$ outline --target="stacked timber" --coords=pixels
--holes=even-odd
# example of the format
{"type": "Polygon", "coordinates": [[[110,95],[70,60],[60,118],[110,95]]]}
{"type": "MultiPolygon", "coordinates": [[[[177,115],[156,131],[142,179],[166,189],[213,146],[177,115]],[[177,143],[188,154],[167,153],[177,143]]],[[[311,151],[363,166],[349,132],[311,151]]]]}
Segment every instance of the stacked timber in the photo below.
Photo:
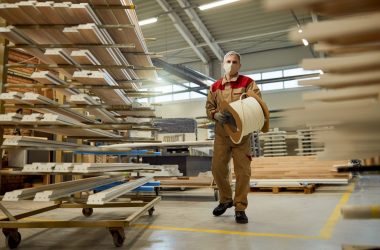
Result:
{"type": "MultiPolygon", "coordinates": [[[[299,183],[318,184],[347,184],[351,177],[349,173],[337,173],[333,165],[347,165],[347,161],[341,161],[329,160],[327,161],[317,160],[315,156],[287,156],[285,157],[263,157],[253,158],[251,164],[251,185],[258,182],[269,182],[274,186],[280,186],[286,182],[289,186],[291,183],[299,185],[299,183]]],[[[233,178],[235,178],[235,174],[233,172],[233,178]]]]}
{"type": "Polygon", "coordinates": [[[160,176],[165,177],[169,177],[173,176],[175,177],[179,176],[183,176],[183,172],[182,174],[179,170],[179,166],[177,165],[152,165],[150,166],[160,171],[145,171],[133,172],[132,171],[131,176],[147,176],[158,177],[160,176]]]}
{"type": "Polygon", "coordinates": [[[196,188],[203,187],[212,187],[213,185],[213,178],[211,172],[207,172],[203,173],[199,173],[198,176],[191,177],[187,176],[179,177],[165,177],[159,176],[155,177],[155,181],[160,181],[160,186],[163,187],[192,187],[196,188]]]}
{"type": "MultiPolygon", "coordinates": [[[[8,91],[2,99],[7,103],[7,107],[16,108],[21,105],[36,112],[60,115],[58,121],[32,116],[25,120],[30,126],[42,122],[47,126],[50,121],[58,125],[66,120],[75,125],[79,128],[69,128],[61,126],[48,126],[40,131],[75,137],[87,137],[97,138],[101,137],[122,138],[122,136],[106,130],[91,128],[81,128],[77,126],[96,124],[100,121],[106,123],[125,123],[118,116],[147,117],[154,117],[154,109],[145,107],[143,110],[132,107],[133,98],[143,95],[138,90],[142,85],[142,81],[151,81],[156,79],[156,73],[150,58],[137,18],[134,8],[129,8],[125,5],[132,5],[132,1],[77,1],[67,2],[45,1],[3,1],[0,5],[0,15],[8,26],[0,27],[0,35],[10,41],[10,48],[21,49],[27,53],[34,56],[33,60],[9,60],[8,73],[16,71],[27,75],[30,81],[17,83],[7,84],[8,91]],[[38,89],[46,89],[53,93],[49,97],[42,95],[42,91],[32,93],[38,89]],[[68,107],[57,107],[65,101],[75,105],[67,105],[68,107]],[[76,105],[84,107],[82,108],[72,108],[76,105]],[[104,108],[100,105],[107,105],[112,107],[104,108]],[[95,100],[86,94],[91,94],[95,100]],[[54,94],[51,88],[55,89],[54,94]]],[[[20,121],[15,115],[0,118],[10,126],[20,121]]],[[[128,130],[139,129],[144,129],[128,127],[128,130]]]]}
{"type": "Polygon", "coordinates": [[[290,33],[290,39],[299,43],[305,38],[310,44],[314,44],[314,50],[325,55],[320,58],[304,59],[300,65],[307,70],[321,70],[325,73],[318,79],[301,81],[301,85],[315,86],[322,89],[314,92],[305,93],[303,97],[306,103],[303,110],[286,111],[287,119],[285,123],[292,126],[301,126],[306,124],[314,127],[333,126],[334,130],[318,131],[316,137],[325,147],[323,151],[318,153],[318,158],[329,159],[359,159],[377,157],[380,151],[380,101],[379,97],[380,89],[380,57],[379,46],[380,38],[379,34],[380,26],[380,1],[365,1],[341,0],[335,1],[317,0],[313,1],[293,0],[266,0],[266,8],[272,10],[305,10],[323,16],[323,21],[310,23],[301,28],[302,32],[295,31],[290,33]]]}

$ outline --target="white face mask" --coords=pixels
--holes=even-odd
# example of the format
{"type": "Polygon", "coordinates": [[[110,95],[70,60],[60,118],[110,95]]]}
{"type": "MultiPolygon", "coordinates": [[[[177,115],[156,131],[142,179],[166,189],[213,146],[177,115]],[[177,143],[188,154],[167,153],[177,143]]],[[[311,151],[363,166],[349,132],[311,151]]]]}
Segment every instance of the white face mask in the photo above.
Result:
{"type": "Polygon", "coordinates": [[[239,65],[230,63],[228,63],[227,62],[223,64],[223,67],[226,73],[226,74],[231,75],[231,74],[235,74],[237,73],[239,69],[239,65]]]}
{"type": "Polygon", "coordinates": [[[231,72],[232,67],[232,63],[224,63],[223,65],[224,71],[225,69],[226,74],[230,74],[231,72]]]}

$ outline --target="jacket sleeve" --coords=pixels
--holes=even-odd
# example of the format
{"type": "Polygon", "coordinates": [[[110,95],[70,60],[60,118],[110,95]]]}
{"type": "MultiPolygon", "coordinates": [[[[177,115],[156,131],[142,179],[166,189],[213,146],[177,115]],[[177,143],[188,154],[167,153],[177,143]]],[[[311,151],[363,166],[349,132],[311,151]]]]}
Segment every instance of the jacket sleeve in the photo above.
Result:
{"type": "Polygon", "coordinates": [[[252,80],[252,81],[247,87],[246,91],[251,90],[257,95],[261,98],[262,98],[262,96],[260,90],[254,80],[252,80]]]}
{"type": "Polygon", "coordinates": [[[217,93],[213,93],[211,88],[210,86],[210,90],[209,88],[206,104],[206,109],[207,117],[210,119],[214,119],[214,115],[217,111],[216,94],[217,93]]]}

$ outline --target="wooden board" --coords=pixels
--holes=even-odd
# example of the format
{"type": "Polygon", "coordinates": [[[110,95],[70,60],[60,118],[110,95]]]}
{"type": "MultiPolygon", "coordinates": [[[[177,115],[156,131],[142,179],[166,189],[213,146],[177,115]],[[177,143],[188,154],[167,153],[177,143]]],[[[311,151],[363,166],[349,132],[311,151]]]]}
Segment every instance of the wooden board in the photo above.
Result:
{"type": "Polygon", "coordinates": [[[303,32],[294,31],[289,34],[289,38],[292,40],[300,43],[303,38],[307,39],[311,43],[324,41],[331,44],[346,45],[376,41],[380,39],[380,12],[370,13],[371,14],[356,15],[352,17],[343,18],[339,19],[320,22],[310,23],[306,25],[302,28],[303,32]]]}
{"type": "Polygon", "coordinates": [[[350,73],[363,71],[376,70],[380,70],[380,52],[366,52],[368,53],[363,53],[351,55],[336,57],[325,58],[305,59],[302,61],[301,66],[305,69],[310,70],[314,70],[319,69],[325,72],[342,73],[350,73]]]}
{"type": "Polygon", "coordinates": [[[349,14],[356,13],[360,11],[371,11],[380,10],[380,5],[379,1],[375,0],[364,0],[360,1],[354,0],[333,0],[335,1],[327,0],[271,0],[267,0],[264,2],[266,9],[271,10],[281,10],[298,9],[310,11],[314,12],[319,14],[332,16],[339,15],[344,15],[349,14]]]}
{"type": "Polygon", "coordinates": [[[357,86],[360,82],[360,86],[365,85],[376,84],[380,84],[380,73],[378,70],[368,71],[367,70],[362,72],[355,72],[353,73],[347,72],[343,74],[335,74],[327,73],[320,76],[320,79],[314,80],[303,80],[299,81],[299,85],[308,86],[317,86],[325,88],[340,88],[344,87],[357,86]]]}
{"type": "MultiPolygon", "coordinates": [[[[251,179],[315,179],[329,179],[336,178],[340,179],[344,178],[349,179],[350,175],[346,173],[343,174],[337,173],[333,166],[336,165],[347,165],[346,161],[318,161],[315,156],[279,156],[277,157],[263,157],[253,158],[251,164],[251,179]]],[[[233,177],[234,175],[234,169],[232,168],[233,177]]]]}

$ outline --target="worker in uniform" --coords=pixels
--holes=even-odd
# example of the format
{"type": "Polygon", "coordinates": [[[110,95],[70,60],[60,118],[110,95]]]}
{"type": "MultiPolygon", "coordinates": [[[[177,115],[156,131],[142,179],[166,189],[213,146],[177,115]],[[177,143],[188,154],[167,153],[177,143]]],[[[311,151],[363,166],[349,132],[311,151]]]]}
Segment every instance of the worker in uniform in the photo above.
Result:
{"type": "Polygon", "coordinates": [[[206,105],[206,110],[208,118],[215,121],[215,129],[214,150],[212,162],[212,173],[220,194],[220,203],[213,211],[214,216],[220,216],[229,208],[235,205],[235,218],[236,222],[241,224],[248,223],[248,218],[245,213],[248,203],[247,197],[249,190],[251,171],[250,165],[251,163],[251,135],[247,135],[243,137],[240,143],[234,144],[223,128],[223,124],[227,123],[234,124],[234,120],[231,114],[227,111],[220,110],[222,100],[230,103],[240,99],[241,95],[251,90],[261,98],[261,93],[255,82],[250,78],[239,74],[239,70],[241,66],[240,60],[240,56],[237,52],[231,51],[224,56],[223,64],[223,68],[225,72],[224,76],[212,84],[208,93],[206,105]],[[236,177],[235,194],[233,199],[232,191],[229,179],[229,169],[228,164],[232,155],[234,171],[236,177]]]}

